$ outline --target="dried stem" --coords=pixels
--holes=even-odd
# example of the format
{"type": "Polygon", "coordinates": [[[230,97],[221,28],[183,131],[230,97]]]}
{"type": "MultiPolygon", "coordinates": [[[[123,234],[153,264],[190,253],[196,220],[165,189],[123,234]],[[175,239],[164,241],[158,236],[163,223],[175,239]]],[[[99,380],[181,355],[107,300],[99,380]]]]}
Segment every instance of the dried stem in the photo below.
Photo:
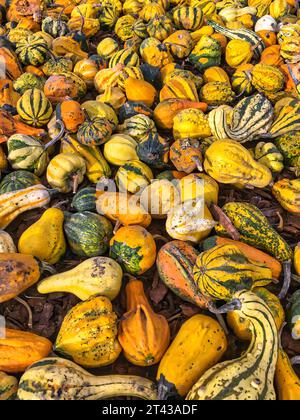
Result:
{"type": "Polygon", "coordinates": [[[30,307],[27,302],[19,297],[15,297],[15,300],[19,303],[25,307],[28,313],[28,322],[27,324],[29,329],[32,329],[33,327],[33,318],[32,311],[30,307]]]}

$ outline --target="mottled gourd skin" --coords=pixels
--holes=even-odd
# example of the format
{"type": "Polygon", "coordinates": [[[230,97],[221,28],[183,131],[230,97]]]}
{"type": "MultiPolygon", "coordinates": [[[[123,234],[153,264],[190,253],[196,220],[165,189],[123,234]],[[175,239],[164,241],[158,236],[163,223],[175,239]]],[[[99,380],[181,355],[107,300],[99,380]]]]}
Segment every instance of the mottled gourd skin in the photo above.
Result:
{"type": "Polygon", "coordinates": [[[284,158],[283,156],[276,146],[272,143],[259,142],[256,146],[254,150],[254,158],[260,163],[264,165],[270,169],[272,173],[277,174],[281,172],[284,168],[284,158]]]}
{"type": "Polygon", "coordinates": [[[277,182],[273,185],[272,192],[275,197],[284,209],[291,213],[297,215],[295,216],[300,216],[300,178],[298,179],[292,179],[294,180],[287,179],[283,179],[277,182]]]}
{"type": "Polygon", "coordinates": [[[275,375],[275,380],[276,388],[279,400],[284,401],[291,401],[300,400],[300,381],[298,376],[294,370],[292,365],[286,352],[281,348],[280,348],[278,353],[278,357],[275,375]]]}
{"type": "Polygon", "coordinates": [[[265,94],[269,92],[274,93],[279,91],[283,89],[285,82],[285,78],[283,72],[275,66],[270,66],[262,63],[254,66],[252,73],[252,83],[256,90],[265,94]]]}
{"type": "MultiPolygon", "coordinates": [[[[287,243],[269,223],[267,219],[259,209],[255,206],[247,203],[239,202],[225,204],[223,210],[230,219],[240,234],[240,239],[241,241],[265,251],[276,257],[281,262],[291,260],[293,256],[293,251],[287,243]]],[[[216,232],[222,236],[228,236],[226,229],[220,224],[216,226],[216,232]]]]}
{"type": "Polygon", "coordinates": [[[275,322],[272,314],[266,303],[252,292],[246,291],[242,291],[235,294],[234,297],[240,300],[242,305],[240,310],[237,311],[241,317],[249,319],[252,336],[251,342],[246,352],[240,358],[218,364],[213,367],[201,376],[187,396],[187,400],[276,400],[276,396],[273,384],[278,352],[278,334],[275,322]]]}
{"type": "Polygon", "coordinates": [[[17,392],[18,388],[18,380],[13,376],[6,375],[4,372],[0,372],[0,401],[3,400],[14,400],[16,397],[17,392]]]}
{"type": "Polygon", "coordinates": [[[206,35],[203,35],[189,55],[189,59],[199,70],[203,70],[212,66],[219,66],[221,62],[221,46],[219,42],[211,37],[206,35]]]}
{"type": "Polygon", "coordinates": [[[285,162],[290,166],[296,166],[298,162],[300,170],[300,133],[294,131],[286,134],[275,139],[274,141],[276,145],[285,158],[285,162]]]}
{"type": "Polygon", "coordinates": [[[213,82],[209,82],[204,85],[201,90],[201,100],[207,103],[212,106],[216,106],[232,102],[235,98],[235,93],[231,89],[231,85],[226,82],[221,82],[215,81],[213,82]]]}
{"type": "Polygon", "coordinates": [[[123,396],[131,396],[149,400],[153,400],[157,399],[156,389],[155,384],[151,381],[142,377],[127,375],[117,375],[95,376],[86,371],[74,363],[68,360],[56,357],[57,358],[48,358],[34,364],[25,372],[20,381],[18,396],[19,400],[97,400],[123,396]]]}

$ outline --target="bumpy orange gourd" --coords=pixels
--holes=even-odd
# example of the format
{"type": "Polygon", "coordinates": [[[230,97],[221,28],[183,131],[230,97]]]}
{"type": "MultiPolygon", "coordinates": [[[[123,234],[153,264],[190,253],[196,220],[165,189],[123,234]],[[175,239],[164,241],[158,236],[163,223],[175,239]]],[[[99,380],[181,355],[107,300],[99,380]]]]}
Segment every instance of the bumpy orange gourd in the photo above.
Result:
{"type": "Polygon", "coordinates": [[[62,120],[67,130],[73,133],[77,132],[79,126],[84,122],[85,118],[84,113],[78,101],[68,99],[64,101],[58,106],[57,113],[57,117],[62,120]]]}
{"type": "Polygon", "coordinates": [[[28,332],[6,328],[5,331],[4,338],[0,338],[0,370],[7,372],[22,372],[33,363],[49,355],[53,344],[47,339],[38,335],[28,332]]]}
{"type": "Polygon", "coordinates": [[[120,343],[123,348],[125,356],[131,363],[141,366],[149,366],[155,364],[160,361],[170,342],[170,332],[168,322],[164,316],[156,314],[151,307],[145,294],[142,281],[131,279],[126,287],[127,311],[123,316],[124,319],[120,322],[120,326],[118,338],[120,343]]]}

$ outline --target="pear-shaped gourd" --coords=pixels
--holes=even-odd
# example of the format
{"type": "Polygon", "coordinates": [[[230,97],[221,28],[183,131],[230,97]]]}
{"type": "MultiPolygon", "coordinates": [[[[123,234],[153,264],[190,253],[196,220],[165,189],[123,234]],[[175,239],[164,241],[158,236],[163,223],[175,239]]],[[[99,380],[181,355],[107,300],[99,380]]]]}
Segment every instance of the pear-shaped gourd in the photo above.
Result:
{"type": "Polygon", "coordinates": [[[122,270],[119,264],[115,261],[107,257],[95,257],[86,260],[72,269],[65,272],[56,274],[44,279],[38,286],[39,293],[66,292],[72,293],[82,300],[88,299],[92,296],[99,294],[107,297],[112,300],[117,296],[121,288],[122,276],[122,270]]]}
{"type": "Polygon", "coordinates": [[[63,228],[64,216],[63,211],[57,208],[50,208],[44,212],[40,219],[28,228],[21,236],[19,240],[18,247],[20,253],[32,255],[42,261],[52,264],[56,264],[66,251],[66,242],[64,237],[63,228]]]}

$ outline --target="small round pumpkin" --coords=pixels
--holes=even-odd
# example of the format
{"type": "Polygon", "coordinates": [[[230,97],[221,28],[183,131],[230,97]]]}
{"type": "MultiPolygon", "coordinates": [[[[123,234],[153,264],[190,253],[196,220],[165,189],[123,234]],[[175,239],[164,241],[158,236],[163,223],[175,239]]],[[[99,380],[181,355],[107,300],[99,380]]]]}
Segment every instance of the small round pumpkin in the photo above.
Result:
{"type": "Polygon", "coordinates": [[[0,184],[0,194],[3,194],[9,192],[27,188],[41,183],[40,179],[33,173],[26,170],[16,170],[6,175],[2,180],[0,184]]]}
{"type": "Polygon", "coordinates": [[[134,225],[132,226],[125,226],[119,229],[110,242],[110,256],[118,262],[123,267],[125,271],[134,275],[141,275],[150,269],[156,261],[156,245],[152,235],[142,226],[134,225]]]}
{"type": "Polygon", "coordinates": [[[46,61],[48,53],[49,48],[46,41],[40,36],[32,35],[27,38],[22,40],[17,43],[16,48],[16,53],[21,63],[25,65],[32,65],[37,66],[41,65],[46,61]]]}

